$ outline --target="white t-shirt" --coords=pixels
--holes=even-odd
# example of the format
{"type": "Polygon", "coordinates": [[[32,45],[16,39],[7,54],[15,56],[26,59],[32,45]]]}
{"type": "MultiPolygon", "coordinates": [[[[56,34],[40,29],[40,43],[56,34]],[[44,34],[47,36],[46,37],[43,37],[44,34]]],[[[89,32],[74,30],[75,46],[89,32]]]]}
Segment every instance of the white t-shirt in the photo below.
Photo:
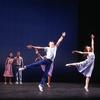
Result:
{"type": "Polygon", "coordinates": [[[20,55],[19,58],[15,57],[14,60],[15,60],[14,64],[17,65],[21,65],[23,61],[23,59],[20,55]]]}
{"type": "Polygon", "coordinates": [[[53,48],[48,47],[44,47],[44,52],[48,53],[47,54],[46,58],[52,60],[50,61],[54,61],[56,55],[57,47],[58,46],[54,46],[53,48]]]}

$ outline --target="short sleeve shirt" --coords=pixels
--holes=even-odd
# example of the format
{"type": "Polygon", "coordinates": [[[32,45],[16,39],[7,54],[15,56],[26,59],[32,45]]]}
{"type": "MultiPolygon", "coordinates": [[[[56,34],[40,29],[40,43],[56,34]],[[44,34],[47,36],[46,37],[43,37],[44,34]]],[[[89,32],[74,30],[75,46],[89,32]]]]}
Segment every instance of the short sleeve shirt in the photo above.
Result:
{"type": "Polygon", "coordinates": [[[54,60],[56,56],[57,46],[52,47],[54,48],[46,47],[44,48],[44,52],[48,53],[47,54],[46,58],[52,60],[50,61],[54,61],[54,60]]]}
{"type": "Polygon", "coordinates": [[[20,56],[19,58],[16,57],[14,59],[15,61],[14,63],[15,65],[21,65],[23,61],[23,58],[20,56]],[[17,59],[16,58],[17,58],[17,59]],[[15,59],[16,59],[16,60],[15,59]]]}

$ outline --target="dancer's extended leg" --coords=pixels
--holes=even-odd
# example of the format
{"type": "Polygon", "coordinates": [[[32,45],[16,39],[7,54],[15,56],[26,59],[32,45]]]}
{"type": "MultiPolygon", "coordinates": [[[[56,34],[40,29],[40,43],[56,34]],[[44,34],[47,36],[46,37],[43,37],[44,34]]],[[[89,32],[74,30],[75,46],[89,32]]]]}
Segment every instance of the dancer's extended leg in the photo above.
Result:
{"type": "Polygon", "coordinates": [[[22,68],[18,69],[21,70],[22,70],[35,67],[38,66],[48,63],[49,60],[46,58],[42,60],[40,60],[37,62],[27,65],[22,68]]]}

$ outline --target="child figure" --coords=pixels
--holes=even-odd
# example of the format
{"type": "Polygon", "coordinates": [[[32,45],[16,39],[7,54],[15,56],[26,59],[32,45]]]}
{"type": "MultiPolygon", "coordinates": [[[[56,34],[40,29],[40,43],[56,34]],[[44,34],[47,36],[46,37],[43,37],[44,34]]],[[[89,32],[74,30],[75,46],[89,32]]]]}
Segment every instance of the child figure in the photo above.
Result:
{"type": "Polygon", "coordinates": [[[7,84],[7,77],[9,77],[9,84],[13,84],[11,82],[11,78],[13,77],[13,73],[12,69],[13,57],[12,59],[13,55],[11,52],[9,55],[9,57],[7,57],[5,64],[5,71],[3,76],[5,77],[5,84],[7,84]]]}
{"type": "Polygon", "coordinates": [[[14,84],[18,84],[19,81],[21,85],[22,83],[22,71],[19,71],[19,68],[23,68],[23,59],[20,55],[20,54],[19,50],[16,54],[16,57],[14,58],[14,62],[13,62],[15,66],[16,72],[16,83],[14,84]]]}

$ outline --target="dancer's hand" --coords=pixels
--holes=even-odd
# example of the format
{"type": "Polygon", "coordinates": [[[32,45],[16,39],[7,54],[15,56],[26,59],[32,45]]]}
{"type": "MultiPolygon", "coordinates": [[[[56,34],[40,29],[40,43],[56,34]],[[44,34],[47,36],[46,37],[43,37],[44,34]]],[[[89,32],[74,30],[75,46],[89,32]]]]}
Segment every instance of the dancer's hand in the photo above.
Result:
{"type": "Polygon", "coordinates": [[[28,45],[27,48],[31,49],[32,47],[32,45],[28,45]]]}
{"type": "Polygon", "coordinates": [[[92,34],[91,33],[91,37],[93,40],[95,36],[92,34]]]}
{"type": "Polygon", "coordinates": [[[77,51],[75,50],[71,52],[73,53],[71,54],[73,54],[77,51]]]}
{"type": "Polygon", "coordinates": [[[35,49],[36,54],[38,54],[39,53],[37,49],[35,49]]]}
{"type": "Polygon", "coordinates": [[[62,36],[65,37],[66,36],[66,32],[62,32],[62,36]]]}

